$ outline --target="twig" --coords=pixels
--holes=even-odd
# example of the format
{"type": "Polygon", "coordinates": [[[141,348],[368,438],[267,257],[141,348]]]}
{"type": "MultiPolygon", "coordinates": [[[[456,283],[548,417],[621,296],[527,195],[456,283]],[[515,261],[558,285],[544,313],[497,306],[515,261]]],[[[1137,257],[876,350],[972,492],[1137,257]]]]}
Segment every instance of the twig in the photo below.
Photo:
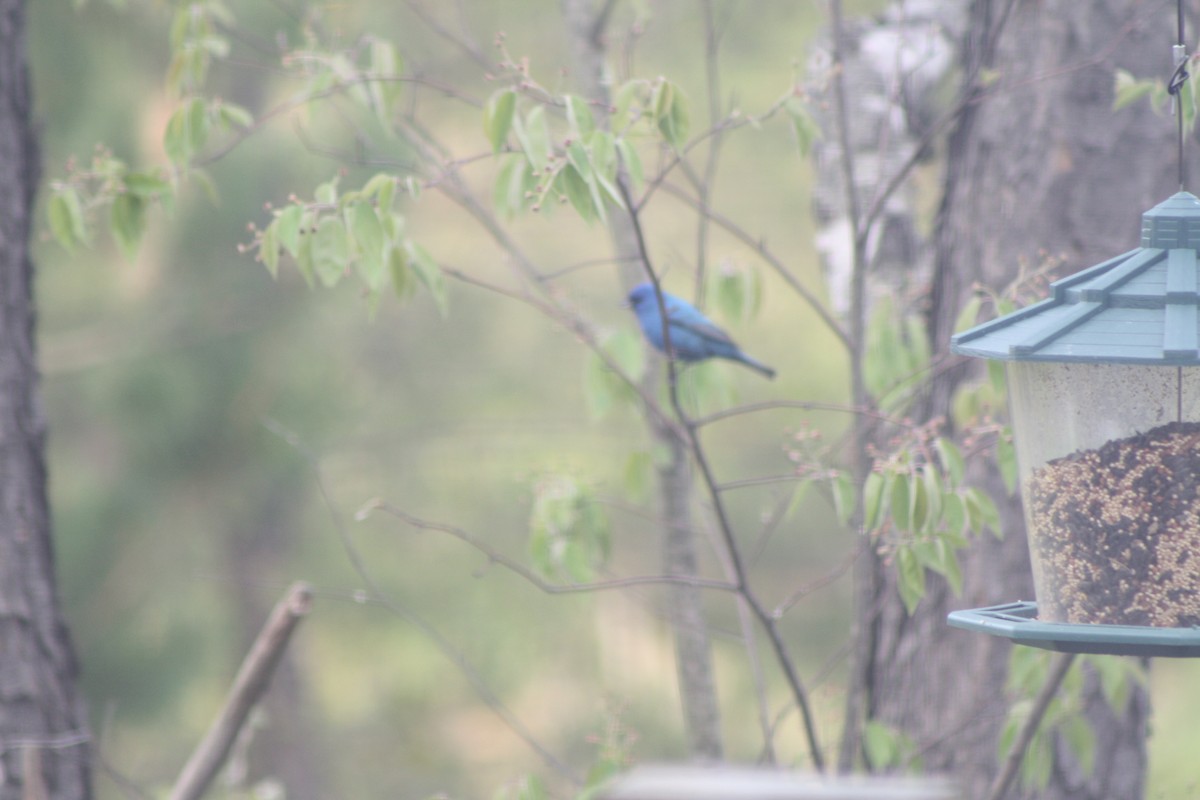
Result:
{"type": "Polygon", "coordinates": [[[373,511],[377,510],[395,517],[417,529],[446,533],[480,552],[491,562],[497,564],[520,577],[541,591],[548,594],[566,594],[594,592],[648,585],[667,584],[687,585],[729,592],[738,592],[738,587],[734,583],[695,576],[666,574],[622,577],[609,580],[580,583],[559,584],[546,581],[535,572],[517,561],[508,557],[489,545],[482,539],[461,528],[420,518],[382,500],[374,500],[367,504],[356,515],[356,519],[364,519],[373,511]]]}
{"type": "Polygon", "coordinates": [[[831,571],[802,586],[795,590],[776,606],[772,613],[773,618],[779,619],[805,596],[834,582],[840,578],[851,568],[865,546],[865,542],[860,540],[856,546],[850,551],[844,560],[831,571]]]}
{"type": "Polygon", "coordinates": [[[1001,769],[989,789],[988,800],[999,800],[1004,796],[1011,784],[1023,759],[1025,751],[1037,730],[1049,706],[1073,662],[1075,657],[1075,653],[1060,653],[1056,656],[1046,680],[1035,699],[1034,704],[1027,719],[1017,735],[1001,769]]]}
{"type": "Polygon", "coordinates": [[[311,591],[307,584],[298,582],[291,586],[282,600],[276,605],[243,662],[220,713],[185,765],[169,795],[170,800],[194,800],[202,796],[222,766],[251,711],[264,694],[296,627],[311,607],[311,591]]]}
{"type": "Polygon", "coordinates": [[[760,256],[788,285],[797,294],[804,300],[845,348],[850,350],[849,336],[838,321],[814,292],[805,287],[784,263],[766,244],[761,238],[756,238],[743,228],[724,215],[710,208],[704,207],[699,200],[684,190],[664,181],[659,187],[665,192],[691,205],[707,217],[713,223],[744,243],[748,247],[760,256]]]}
{"type": "MultiPolygon", "coordinates": [[[[765,630],[801,715],[813,765],[817,771],[824,772],[824,757],[820,748],[808,695],[800,678],[775,621],[752,591],[721,493],[706,452],[700,442],[697,429],[687,416],[681,404],[675,383],[672,379],[669,385],[671,401],[677,417],[683,424],[685,439],[708,492],[731,571],[734,576],[738,592],[765,630]]],[[[639,214],[633,202],[628,188],[623,180],[617,180],[617,186],[625,203],[645,272],[654,286],[660,307],[664,336],[664,348],[668,356],[669,377],[674,378],[674,359],[670,348],[668,325],[658,277],[650,259],[639,214]]]]}
{"type": "Polygon", "coordinates": [[[395,601],[379,588],[360,553],[345,528],[341,514],[327,486],[317,456],[308,449],[298,435],[270,418],[263,423],[266,428],[282,439],[304,457],[314,474],[316,485],[349,561],[365,587],[364,599],[385,608],[417,628],[468,680],[481,700],[532,750],[550,767],[577,786],[582,786],[583,782],[569,767],[536,739],[531,732],[490,687],[470,661],[444,636],[430,622],[395,601]]]}
{"type": "Polygon", "coordinates": [[[746,414],[772,410],[795,409],[811,411],[826,411],[865,416],[900,427],[915,427],[911,422],[895,418],[871,408],[858,408],[842,404],[812,401],[773,400],[722,409],[705,416],[693,419],[691,424],[699,428],[715,422],[746,414]]]}
{"type": "MultiPolygon", "coordinates": [[[[721,116],[720,101],[719,44],[721,30],[714,17],[712,0],[704,0],[703,5],[705,32],[705,50],[706,88],[710,127],[715,131],[709,144],[702,177],[697,184],[697,191],[702,207],[709,207],[718,166],[723,136],[719,126],[721,116]]],[[[695,300],[697,307],[703,308],[707,281],[709,230],[709,218],[701,213],[698,219],[696,234],[696,267],[697,273],[695,300]]]]}
{"type": "MultiPolygon", "coordinates": [[[[845,44],[846,30],[844,21],[842,0],[830,0],[834,65],[832,78],[834,106],[846,212],[853,236],[848,345],[850,360],[852,406],[862,408],[871,404],[864,373],[866,326],[866,284],[869,267],[857,185],[856,165],[850,135],[848,94],[844,77],[846,64],[845,44]]],[[[872,602],[879,579],[872,548],[863,547],[856,562],[854,594],[857,606],[851,633],[853,647],[849,683],[846,693],[844,727],[838,755],[838,772],[849,772],[861,747],[862,728],[871,690],[871,672],[876,644],[874,618],[876,613],[872,602]]],[[[863,486],[869,467],[866,451],[870,430],[862,416],[854,416],[852,428],[851,463],[855,486],[863,486]]],[[[860,537],[868,535],[862,528],[862,502],[860,494],[850,521],[860,537]]]]}

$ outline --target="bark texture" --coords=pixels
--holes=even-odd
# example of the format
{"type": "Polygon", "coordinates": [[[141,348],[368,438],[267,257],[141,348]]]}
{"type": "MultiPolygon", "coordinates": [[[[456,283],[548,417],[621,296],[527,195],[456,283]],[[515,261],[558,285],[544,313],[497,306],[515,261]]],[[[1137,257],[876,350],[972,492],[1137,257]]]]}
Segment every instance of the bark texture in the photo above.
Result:
{"type": "MultiPolygon", "coordinates": [[[[666,590],[666,603],[674,640],[679,693],[689,754],[698,761],[720,761],[724,752],[711,642],[702,589],[677,583],[666,590]]],[[[697,539],[691,511],[693,486],[691,458],[687,446],[670,427],[651,421],[647,427],[656,444],[670,456],[658,471],[658,488],[663,525],[663,574],[696,576],[699,572],[697,539]]],[[[576,82],[584,96],[598,101],[597,116],[609,105],[605,43],[606,27],[613,2],[594,3],[589,0],[561,0],[560,4],[570,41],[576,82]]],[[[626,213],[612,213],[608,228],[618,264],[623,294],[645,279],[637,238],[632,221],[626,213]]],[[[663,376],[663,369],[651,367],[642,382],[652,395],[663,376]]]]}
{"type": "Polygon", "coordinates": [[[22,0],[0,0],[0,800],[90,797],[90,765],[84,708],[76,687],[76,664],[56,592],[44,459],[45,427],[37,399],[38,376],[35,354],[35,312],[32,294],[33,271],[29,253],[29,236],[39,169],[24,45],[24,5],[22,0]]]}
{"type": "MultiPolygon", "coordinates": [[[[1170,76],[1174,7],[1110,0],[1082,3],[1065,0],[975,0],[969,4],[897,2],[873,25],[857,30],[848,76],[874,68],[876,92],[900,112],[871,116],[878,103],[860,103],[858,143],[882,169],[860,172],[867,198],[887,176],[887,165],[905,160],[939,114],[922,89],[939,86],[936,75],[909,80],[914,70],[887,72],[878,50],[881,38],[905,31],[927,37],[935,29],[955,44],[958,76],[984,76],[946,136],[931,137],[943,150],[942,199],[931,234],[922,237],[916,211],[901,191],[888,205],[871,247],[873,296],[920,297],[926,305],[934,351],[945,354],[955,319],[976,283],[1002,289],[1024,268],[1055,263],[1057,278],[1137,246],[1141,213],[1177,191],[1173,121],[1143,107],[1112,111],[1114,70],[1121,67],[1140,77],[1170,76]]],[[[1003,640],[948,628],[944,617],[951,610],[1034,597],[1019,499],[1001,501],[1005,539],[978,538],[963,562],[965,594],[957,598],[940,578],[929,578],[927,596],[910,617],[900,601],[892,568],[875,558],[873,579],[859,607],[861,677],[865,682],[863,713],[903,731],[915,741],[927,769],[957,775],[967,797],[984,797],[997,769],[997,743],[1007,710],[1005,681],[1011,645],[1003,640]]],[[[1068,798],[1138,798],[1144,793],[1148,699],[1139,688],[1122,710],[1109,708],[1093,678],[1087,679],[1086,714],[1096,738],[1095,769],[1088,775],[1061,741],[1048,788],[1034,792],[1010,791],[1009,797],[1068,798]]],[[[965,362],[938,375],[918,417],[945,416],[956,387],[982,365],[965,362]]],[[[839,212],[833,189],[819,215],[826,224],[825,254],[836,282],[839,212]]],[[[998,500],[1006,496],[1000,480],[980,463],[971,467],[998,500]]]]}

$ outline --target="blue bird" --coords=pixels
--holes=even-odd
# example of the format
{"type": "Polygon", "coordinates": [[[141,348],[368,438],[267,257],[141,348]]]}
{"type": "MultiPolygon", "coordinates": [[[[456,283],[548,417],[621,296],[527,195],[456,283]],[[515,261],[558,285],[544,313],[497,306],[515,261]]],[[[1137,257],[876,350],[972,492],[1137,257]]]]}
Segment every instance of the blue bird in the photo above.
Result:
{"type": "MultiPolygon", "coordinates": [[[[675,358],[685,362],[693,362],[715,357],[741,362],[769,378],[774,378],[775,370],[743,353],[729,336],[687,301],[663,291],[663,302],[667,313],[669,338],[675,358]]],[[[642,332],[653,346],[665,353],[663,331],[659,307],[653,286],[648,282],[635,287],[628,296],[629,305],[637,316],[642,332]]]]}

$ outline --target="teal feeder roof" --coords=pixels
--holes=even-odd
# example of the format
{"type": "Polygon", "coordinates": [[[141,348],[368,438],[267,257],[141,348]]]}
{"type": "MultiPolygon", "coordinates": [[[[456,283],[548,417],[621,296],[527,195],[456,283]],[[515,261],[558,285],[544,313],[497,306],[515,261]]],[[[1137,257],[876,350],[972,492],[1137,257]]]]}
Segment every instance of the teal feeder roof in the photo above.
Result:
{"type": "Polygon", "coordinates": [[[960,354],[1003,360],[1182,365],[1200,365],[1200,274],[1197,262],[1200,245],[1200,197],[1181,191],[1144,214],[1140,247],[1050,284],[1054,294],[1045,300],[953,336],[950,349],[960,354]]]}

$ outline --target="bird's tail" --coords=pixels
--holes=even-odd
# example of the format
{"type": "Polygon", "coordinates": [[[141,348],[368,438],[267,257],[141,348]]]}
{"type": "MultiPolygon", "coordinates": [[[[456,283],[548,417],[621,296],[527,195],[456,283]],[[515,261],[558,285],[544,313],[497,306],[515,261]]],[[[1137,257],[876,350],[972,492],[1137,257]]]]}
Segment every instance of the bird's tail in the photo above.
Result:
{"type": "Polygon", "coordinates": [[[744,354],[739,352],[736,358],[736,360],[757,371],[769,379],[774,379],[776,372],[774,369],[744,354]]]}

